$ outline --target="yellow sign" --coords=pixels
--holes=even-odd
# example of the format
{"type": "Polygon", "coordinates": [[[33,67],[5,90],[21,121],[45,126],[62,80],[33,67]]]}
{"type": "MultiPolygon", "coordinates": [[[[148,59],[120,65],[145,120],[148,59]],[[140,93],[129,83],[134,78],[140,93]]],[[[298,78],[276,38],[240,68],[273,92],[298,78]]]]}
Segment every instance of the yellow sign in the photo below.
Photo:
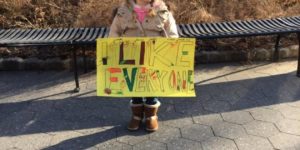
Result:
{"type": "Polygon", "coordinates": [[[195,44],[195,39],[179,38],[106,38],[97,40],[97,96],[124,97],[195,97],[194,80],[194,66],[195,44]]]}

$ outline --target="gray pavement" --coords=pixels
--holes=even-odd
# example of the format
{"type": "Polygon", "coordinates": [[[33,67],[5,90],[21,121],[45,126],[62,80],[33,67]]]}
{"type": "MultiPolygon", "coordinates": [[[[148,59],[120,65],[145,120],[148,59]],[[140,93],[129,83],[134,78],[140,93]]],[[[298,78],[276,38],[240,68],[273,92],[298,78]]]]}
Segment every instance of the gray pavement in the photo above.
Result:
{"type": "Polygon", "coordinates": [[[197,98],[161,98],[163,104],[159,111],[160,130],[154,133],[149,133],[141,129],[136,132],[130,132],[126,130],[127,121],[131,118],[127,98],[106,98],[96,97],[95,80],[95,71],[80,76],[81,92],[76,94],[70,92],[74,87],[72,73],[67,71],[63,72],[48,71],[44,72],[31,71],[27,72],[0,72],[0,150],[26,150],[43,149],[47,150],[66,149],[82,149],[99,150],[106,149],[119,150],[123,149],[180,150],[187,149],[194,150],[270,150],[278,149],[289,150],[300,150],[300,79],[295,76],[297,61],[287,61],[278,63],[258,63],[251,65],[242,65],[234,63],[228,64],[216,64],[196,66],[195,72],[197,98]]]}

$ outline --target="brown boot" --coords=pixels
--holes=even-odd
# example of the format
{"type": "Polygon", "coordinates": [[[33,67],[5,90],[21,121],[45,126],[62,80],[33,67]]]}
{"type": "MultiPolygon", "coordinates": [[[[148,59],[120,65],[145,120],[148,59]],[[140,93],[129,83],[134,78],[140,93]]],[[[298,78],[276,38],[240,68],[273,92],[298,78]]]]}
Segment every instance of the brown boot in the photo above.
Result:
{"type": "Polygon", "coordinates": [[[130,101],[130,105],[132,112],[132,117],[130,122],[129,123],[127,129],[128,127],[128,130],[134,131],[139,129],[139,127],[143,118],[144,104],[134,104],[131,102],[130,101]]]}
{"type": "Polygon", "coordinates": [[[154,105],[149,105],[145,104],[144,107],[145,116],[146,120],[146,130],[152,132],[158,130],[158,119],[157,115],[158,109],[161,104],[158,100],[157,103],[154,105]]]}

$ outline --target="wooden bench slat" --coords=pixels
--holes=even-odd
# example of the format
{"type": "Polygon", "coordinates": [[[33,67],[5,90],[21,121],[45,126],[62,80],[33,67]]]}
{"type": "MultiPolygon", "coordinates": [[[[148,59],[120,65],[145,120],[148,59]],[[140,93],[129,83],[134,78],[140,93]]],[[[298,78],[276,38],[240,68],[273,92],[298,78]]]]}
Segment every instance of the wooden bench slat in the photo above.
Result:
{"type": "Polygon", "coordinates": [[[43,43],[42,42],[46,37],[47,39],[47,35],[48,37],[50,33],[53,32],[53,28],[52,30],[46,30],[42,35],[41,33],[41,37],[40,35],[38,41],[39,43],[43,43]]]}
{"type": "Polygon", "coordinates": [[[47,41],[51,41],[49,40],[55,36],[59,29],[55,29],[51,30],[51,31],[48,36],[43,37],[43,40],[47,41]]]}
{"type": "Polygon", "coordinates": [[[20,39],[24,39],[28,34],[31,34],[29,33],[33,31],[31,30],[26,30],[22,32],[24,33],[17,38],[16,39],[12,39],[12,40],[19,41],[20,39]]]}
{"type": "Polygon", "coordinates": [[[11,39],[13,39],[17,37],[21,34],[22,34],[22,30],[20,29],[16,29],[18,30],[15,30],[12,34],[8,36],[4,39],[3,38],[3,42],[7,41],[11,39]]]}
{"type": "Polygon", "coordinates": [[[15,29],[8,29],[7,31],[0,36],[1,40],[0,41],[3,40],[4,40],[9,36],[14,33],[15,29]]]}
{"type": "Polygon", "coordinates": [[[52,36],[54,37],[50,37],[49,40],[51,42],[52,42],[60,36],[64,30],[65,29],[59,28],[61,29],[58,29],[54,35],[52,36]]]}
{"type": "MultiPolygon", "coordinates": [[[[295,17],[278,18],[259,20],[255,20],[235,21],[229,22],[207,23],[183,24],[177,25],[178,29],[178,32],[181,37],[191,37],[200,39],[223,38],[243,36],[251,36],[266,35],[297,32],[300,32],[300,15],[295,17]]],[[[109,28],[103,27],[97,28],[69,28],[47,29],[0,29],[0,45],[15,46],[22,43],[32,45],[47,44],[45,45],[66,44],[95,44],[95,40],[98,38],[102,38],[107,37],[109,32],[109,28]]]]}
{"type": "Polygon", "coordinates": [[[99,28],[95,28],[95,32],[93,32],[93,33],[88,40],[89,41],[93,41],[93,39],[96,39],[98,34],[99,34],[100,31],[101,33],[101,29],[99,28]]]}
{"type": "Polygon", "coordinates": [[[71,41],[77,38],[81,32],[82,31],[78,28],[74,28],[72,32],[68,38],[65,40],[71,41]]]}
{"type": "Polygon", "coordinates": [[[64,36],[60,39],[57,39],[57,41],[61,40],[62,41],[68,41],[66,40],[73,38],[71,36],[74,31],[74,29],[72,28],[70,29],[68,29],[64,36]]]}

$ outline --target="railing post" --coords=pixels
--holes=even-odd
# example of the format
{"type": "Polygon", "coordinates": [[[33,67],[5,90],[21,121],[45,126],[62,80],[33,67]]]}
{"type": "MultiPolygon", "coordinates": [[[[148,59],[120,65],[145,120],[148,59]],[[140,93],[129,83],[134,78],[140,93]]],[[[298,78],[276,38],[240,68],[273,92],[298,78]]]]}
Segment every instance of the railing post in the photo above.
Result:
{"type": "Polygon", "coordinates": [[[86,48],[84,45],[83,50],[83,54],[84,68],[84,73],[87,73],[87,60],[86,56],[87,58],[86,53],[86,48]]]}
{"type": "Polygon", "coordinates": [[[297,33],[298,41],[298,47],[299,45],[298,52],[298,65],[297,72],[297,76],[300,77],[300,32],[297,33]]]}
{"type": "Polygon", "coordinates": [[[78,93],[80,91],[79,82],[78,76],[78,72],[77,59],[76,50],[73,46],[72,50],[73,52],[73,69],[75,81],[76,87],[74,90],[75,93],[78,93]]]}
{"type": "Polygon", "coordinates": [[[281,37],[281,36],[282,35],[278,34],[276,39],[275,50],[273,56],[273,60],[274,62],[278,62],[279,60],[279,45],[281,37]]]}

